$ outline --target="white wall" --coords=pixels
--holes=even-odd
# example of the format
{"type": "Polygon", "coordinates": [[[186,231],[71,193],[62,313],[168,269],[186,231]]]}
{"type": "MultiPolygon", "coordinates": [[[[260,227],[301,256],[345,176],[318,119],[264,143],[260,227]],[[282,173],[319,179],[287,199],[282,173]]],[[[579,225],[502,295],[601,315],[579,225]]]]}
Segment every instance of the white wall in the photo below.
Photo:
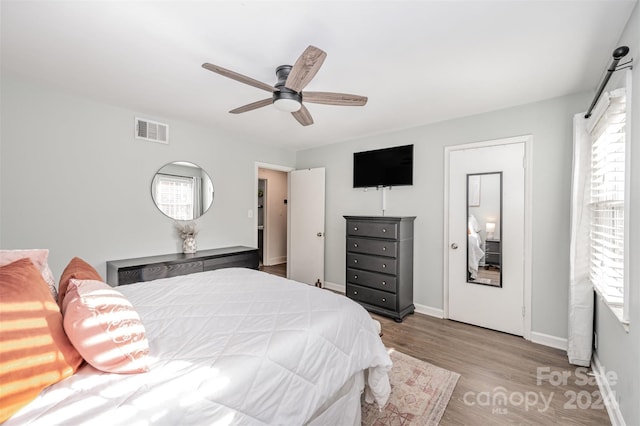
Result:
{"type": "Polygon", "coordinates": [[[150,186],[153,175],[163,165],[172,161],[189,161],[200,165],[211,177],[216,191],[211,209],[197,220],[199,249],[238,245],[253,246],[256,232],[254,221],[246,214],[255,204],[255,161],[294,166],[295,157],[293,153],[242,140],[218,131],[163,117],[150,116],[143,111],[133,111],[99,103],[30,82],[12,79],[3,74],[0,117],[2,117],[0,163],[0,248],[50,248],[50,266],[57,277],[73,255],[87,259],[104,277],[108,260],[168,253],[180,251],[181,246],[172,221],[156,208],[151,198],[150,186]],[[170,124],[170,144],[166,145],[134,139],[134,119],[135,115],[170,124]]]}
{"type": "Polygon", "coordinates": [[[640,323],[640,243],[640,170],[640,6],[637,3],[617,46],[626,45],[631,49],[626,59],[635,59],[632,77],[633,78],[631,100],[631,139],[629,144],[631,151],[630,179],[631,183],[630,194],[630,214],[627,219],[630,232],[630,246],[627,255],[629,262],[630,302],[630,326],[627,333],[607,306],[600,301],[596,302],[596,317],[595,330],[598,336],[598,345],[596,355],[606,370],[616,373],[617,381],[610,384],[616,396],[620,411],[627,425],[640,425],[640,332],[638,328],[640,323]]]}
{"type": "Polygon", "coordinates": [[[572,115],[587,108],[591,94],[579,94],[475,116],[468,117],[324,147],[297,152],[297,168],[326,166],[326,281],[345,285],[345,222],[342,215],[381,215],[380,191],[352,189],[352,156],[353,152],[414,143],[414,186],[393,188],[387,195],[387,215],[415,215],[414,258],[414,302],[437,309],[443,309],[443,226],[444,146],[496,139],[527,134],[533,134],[533,236],[532,331],[562,338],[567,336],[567,298],[569,247],[569,221],[570,179],[572,160],[572,115]]]}

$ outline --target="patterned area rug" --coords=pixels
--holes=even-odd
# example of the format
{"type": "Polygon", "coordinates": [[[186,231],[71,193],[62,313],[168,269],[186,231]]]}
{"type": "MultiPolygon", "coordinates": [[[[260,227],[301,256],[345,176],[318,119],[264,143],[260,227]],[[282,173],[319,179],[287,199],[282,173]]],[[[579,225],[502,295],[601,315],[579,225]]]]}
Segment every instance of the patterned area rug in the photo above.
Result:
{"type": "Polygon", "coordinates": [[[390,356],[393,363],[393,367],[390,373],[391,393],[388,403],[381,412],[375,404],[362,404],[362,425],[371,426],[425,426],[438,425],[460,376],[459,374],[438,367],[396,351],[391,351],[390,356]]]}

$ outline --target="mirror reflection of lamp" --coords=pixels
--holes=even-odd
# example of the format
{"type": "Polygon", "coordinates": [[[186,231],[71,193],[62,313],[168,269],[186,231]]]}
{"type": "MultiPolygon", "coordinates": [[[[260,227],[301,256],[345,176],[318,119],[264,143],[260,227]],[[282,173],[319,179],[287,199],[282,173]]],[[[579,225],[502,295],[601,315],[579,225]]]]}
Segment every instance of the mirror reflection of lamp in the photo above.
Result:
{"type": "Polygon", "coordinates": [[[492,222],[487,222],[485,226],[486,227],[487,239],[493,239],[496,226],[496,223],[492,222]]]}

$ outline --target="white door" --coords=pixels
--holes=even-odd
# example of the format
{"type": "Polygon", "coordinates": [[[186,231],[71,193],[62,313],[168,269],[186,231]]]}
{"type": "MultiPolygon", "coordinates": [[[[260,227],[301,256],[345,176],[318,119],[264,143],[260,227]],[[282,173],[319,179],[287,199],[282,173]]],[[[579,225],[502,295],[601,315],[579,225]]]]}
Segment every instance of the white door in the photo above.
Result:
{"type": "Polygon", "coordinates": [[[449,202],[448,255],[449,259],[448,280],[448,312],[451,319],[513,334],[522,336],[524,332],[524,299],[525,171],[524,166],[525,142],[450,151],[449,159],[449,202]],[[499,206],[491,210],[491,200],[499,206]]]}
{"type": "Polygon", "coordinates": [[[313,169],[296,170],[289,173],[289,247],[288,252],[287,275],[290,279],[313,285],[318,281],[324,284],[324,243],[325,221],[325,168],[315,168],[313,169]]]}

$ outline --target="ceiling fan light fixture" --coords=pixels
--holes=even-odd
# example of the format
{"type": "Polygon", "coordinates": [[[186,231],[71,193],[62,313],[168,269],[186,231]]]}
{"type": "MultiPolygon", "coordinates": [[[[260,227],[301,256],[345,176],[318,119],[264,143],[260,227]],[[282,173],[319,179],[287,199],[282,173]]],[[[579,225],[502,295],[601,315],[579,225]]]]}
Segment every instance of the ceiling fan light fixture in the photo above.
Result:
{"type": "Polygon", "coordinates": [[[282,65],[276,68],[277,83],[273,87],[265,83],[216,65],[205,62],[202,67],[208,70],[234,80],[272,93],[271,97],[247,104],[229,111],[232,114],[239,114],[265,107],[271,104],[278,110],[290,113],[301,125],[306,126],[313,124],[313,118],[303,103],[303,97],[307,102],[330,105],[361,106],[367,104],[367,97],[342,93],[324,92],[302,92],[307,85],[314,77],[327,56],[325,52],[318,48],[310,45],[304,51],[293,65],[282,65]]]}
{"type": "Polygon", "coordinates": [[[295,112],[301,109],[301,103],[295,99],[282,98],[274,100],[273,104],[275,108],[281,111],[288,112],[295,112]]]}

